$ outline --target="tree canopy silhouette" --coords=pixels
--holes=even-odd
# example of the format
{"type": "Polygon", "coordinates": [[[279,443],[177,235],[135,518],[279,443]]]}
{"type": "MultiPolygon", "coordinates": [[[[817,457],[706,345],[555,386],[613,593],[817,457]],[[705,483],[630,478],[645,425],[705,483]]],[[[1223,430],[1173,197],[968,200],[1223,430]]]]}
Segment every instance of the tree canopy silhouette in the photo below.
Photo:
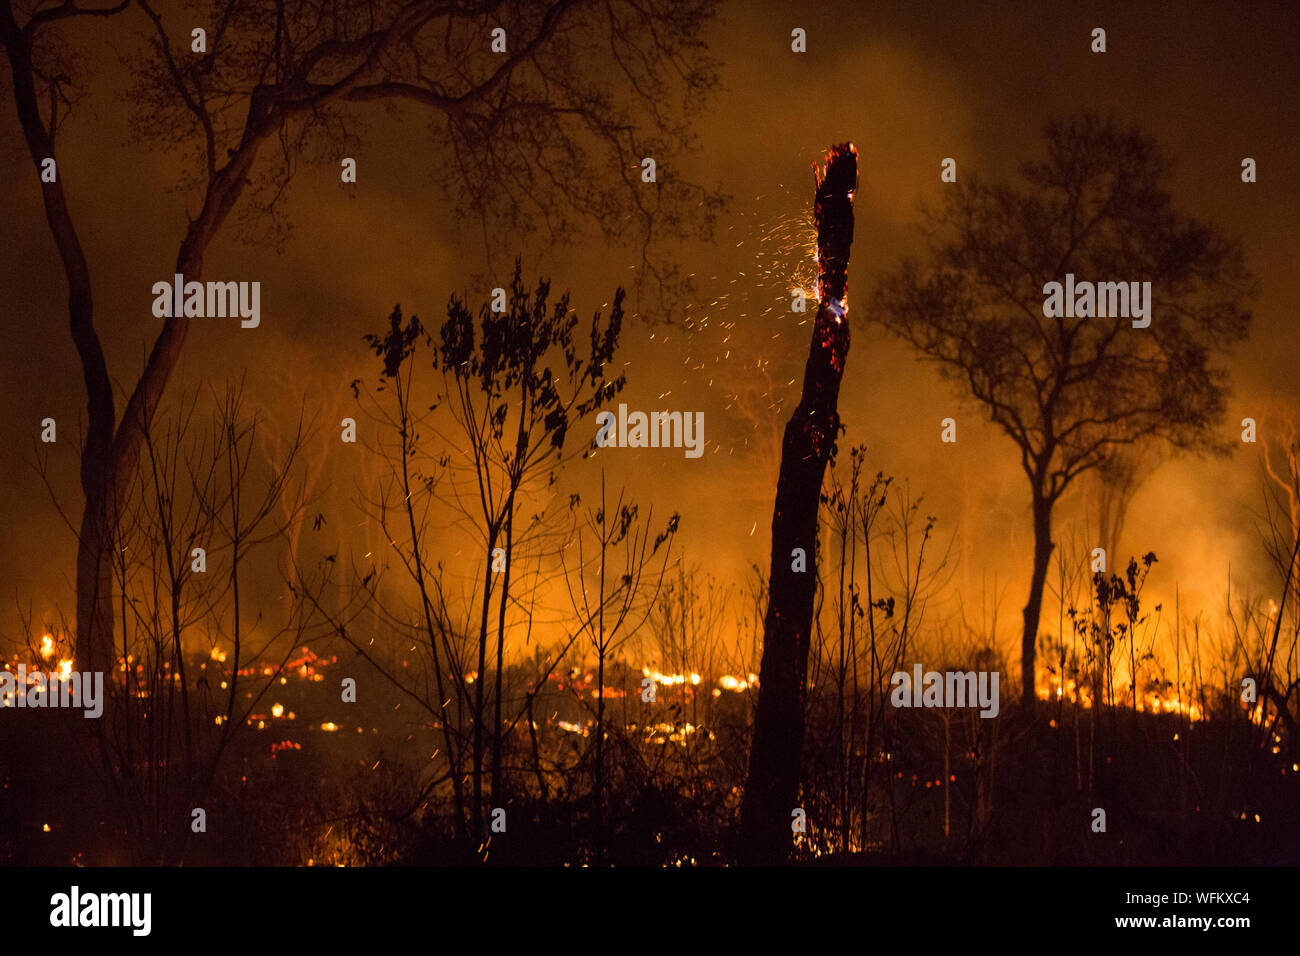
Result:
{"type": "Polygon", "coordinates": [[[1020,186],[985,183],[976,177],[945,187],[947,199],[936,213],[927,211],[928,258],[907,260],[883,279],[874,298],[873,317],[939,367],[940,373],[975,399],[1017,446],[1030,486],[1035,543],[1030,590],[1023,613],[1022,700],[1032,710],[1035,698],[1035,644],[1049,558],[1053,507],[1077,476],[1103,465],[1122,447],[1145,441],[1165,442],[1181,449],[1220,450],[1227,446],[1216,431],[1224,411],[1229,380],[1219,359],[1248,333],[1251,314],[1245,303],[1258,291],[1238,245],[1213,226],[1175,211],[1165,184],[1171,165],[1151,137],[1113,121],[1085,113],[1046,125],[1046,156],[1022,165],[1020,186]],[[1129,316],[1080,317],[1044,315],[1045,285],[1073,274],[1085,282],[1151,282],[1150,327],[1135,329],[1129,316]]]}

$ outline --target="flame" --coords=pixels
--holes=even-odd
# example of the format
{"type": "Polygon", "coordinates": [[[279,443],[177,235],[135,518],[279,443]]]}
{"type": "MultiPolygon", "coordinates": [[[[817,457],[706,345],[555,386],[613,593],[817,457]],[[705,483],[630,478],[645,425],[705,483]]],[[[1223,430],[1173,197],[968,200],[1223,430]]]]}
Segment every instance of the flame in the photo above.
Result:
{"type": "Polygon", "coordinates": [[[753,686],[757,686],[758,682],[758,675],[751,673],[744,677],[738,677],[730,675],[724,675],[719,678],[717,682],[719,687],[725,690],[735,692],[741,692],[753,686]]]}
{"type": "MultiPolygon", "coordinates": [[[[683,744],[688,736],[703,731],[710,740],[715,739],[711,731],[696,726],[691,723],[687,722],[683,724],[661,723],[646,725],[643,729],[647,741],[663,745],[670,742],[683,744]]],[[[631,729],[635,729],[635,725],[630,725],[631,729]]]]}
{"type": "Polygon", "coordinates": [[[643,667],[642,672],[643,676],[653,679],[656,683],[670,686],[675,685],[689,683],[693,685],[700,685],[702,678],[698,673],[682,674],[665,674],[648,667],[643,667]]]}
{"type": "MultiPolygon", "coordinates": [[[[1092,688],[1086,683],[1081,685],[1072,678],[1066,678],[1063,682],[1059,675],[1040,670],[1036,688],[1039,699],[1051,701],[1062,700],[1089,710],[1094,704],[1092,688]]],[[[1202,708],[1188,697],[1180,701],[1176,689],[1172,689],[1163,695],[1151,689],[1137,699],[1138,712],[1180,714],[1194,721],[1203,719],[1202,708]]],[[[1117,683],[1116,706],[1121,703],[1117,683]]],[[[1252,720],[1259,722],[1253,715],[1252,720]]]]}
{"type": "Polygon", "coordinates": [[[40,653],[41,657],[48,660],[54,655],[55,651],[53,636],[49,634],[44,634],[41,639],[40,653]]]}

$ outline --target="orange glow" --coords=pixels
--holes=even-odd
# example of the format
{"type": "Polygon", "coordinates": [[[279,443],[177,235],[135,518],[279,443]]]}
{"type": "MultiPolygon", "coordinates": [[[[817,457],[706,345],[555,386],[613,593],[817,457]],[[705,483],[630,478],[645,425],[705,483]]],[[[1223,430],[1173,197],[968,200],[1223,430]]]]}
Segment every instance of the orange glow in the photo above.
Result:
{"type": "Polygon", "coordinates": [[[688,683],[695,685],[700,685],[702,677],[697,673],[683,674],[665,674],[648,667],[642,667],[642,676],[651,678],[658,684],[671,686],[688,683]]]}
{"type": "MultiPolygon", "coordinates": [[[[1086,684],[1080,685],[1072,678],[1066,678],[1063,683],[1060,676],[1046,671],[1039,671],[1036,689],[1039,700],[1061,700],[1087,709],[1093,706],[1092,688],[1086,684]]],[[[1189,698],[1179,701],[1176,690],[1172,690],[1162,695],[1151,689],[1137,699],[1137,711],[1147,713],[1181,714],[1194,722],[1203,718],[1200,706],[1189,698]]],[[[1116,706],[1131,704],[1131,697],[1126,703],[1119,693],[1120,681],[1116,681],[1116,706]]],[[[1252,715],[1253,722],[1259,723],[1262,718],[1252,715]]]]}

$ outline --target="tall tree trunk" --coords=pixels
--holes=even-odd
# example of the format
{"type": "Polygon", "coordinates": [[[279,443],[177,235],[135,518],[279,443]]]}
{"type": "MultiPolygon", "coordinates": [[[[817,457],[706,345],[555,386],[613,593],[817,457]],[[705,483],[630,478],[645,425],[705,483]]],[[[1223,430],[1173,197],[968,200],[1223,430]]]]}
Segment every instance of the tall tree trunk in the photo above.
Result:
{"type": "MultiPolygon", "coordinates": [[[[120,499],[135,472],[143,440],[186,337],[190,321],[182,315],[167,317],[119,422],[104,354],[93,323],[93,296],[89,269],[66,199],[63,170],[58,170],[55,181],[40,183],[47,221],[61,259],[69,289],[69,321],[87,389],[88,421],[80,475],[85,501],[78,543],[75,663],[78,670],[111,672],[114,656],[113,583],[112,558],[120,499]]],[[[190,223],[177,257],[176,270],[190,280],[198,280],[204,252],[245,187],[259,147],[283,122],[283,115],[273,112],[265,99],[252,98],[242,141],[224,166],[210,176],[201,211],[190,223]]],[[[16,109],[28,150],[39,174],[43,159],[56,157],[53,131],[47,127],[39,108],[29,35],[16,23],[10,2],[0,2],[0,36],[10,63],[16,109]]]]}
{"type": "MultiPolygon", "coordinates": [[[[104,631],[112,632],[112,567],[109,558],[112,533],[109,515],[112,445],[115,420],[114,398],[104,356],[93,322],[93,296],[89,267],[68,206],[63,177],[57,169],[54,182],[41,182],[41,192],[48,225],[61,259],[69,291],[69,314],[71,334],[81,363],[88,397],[88,420],[82,457],[81,480],[86,498],[79,538],[77,573],[77,635],[75,657],[77,670],[111,670],[103,664],[107,657],[88,653],[95,643],[82,636],[104,631]]],[[[8,55],[18,117],[39,180],[42,160],[55,157],[54,138],[40,114],[29,36],[17,25],[9,2],[0,6],[0,35],[8,55]]]]}
{"type": "Polygon", "coordinates": [[[1036,642],[1046,578],[1051,554],[1054,548],[1051,538],[1051,516],[1053,501],[1041,492],[1036,483],[1033,496],[1034,555],[1030,589],[1028,601],[1023,611],[1024,627],[1022,638],[1022,705],[1028,715],[1033,715],[1037,699],[1035,687],[1036,661],[1036,642]]]}
{"type": "Polygon", "coordinates": [[[857,151],[850,143],[830,148],[824,174],[816,178],[815,216],[818,232],[819,304],[799,403],[785,429],[773,516],[768,610],[766,614],[758,700],[743,804],[740,854],[747,863],[777,863],[785,859],[790,847],[792,813],[798,793],[804,725],[804,694],[816,584],[816,530],[822,481],[839,432],[837,402],[849,341],[844,300],[853,227],[853,194],[857,184],[857,151]],[[807,561],[806,570],[793,571],[792,551],[803,548],[807,561]]]}
{"type": "MultiPolygon", "coordinates": [[[[115,658],[113,608],[113,558],[121,501],[136,472],[145,438],[187,336],[190,320],[183,315],[167,317],[117,427],[111,391],[92,387],[92,369],[106,368],[101,347],[92,325],[89,286],[87,282],[84,328],[79,334],[76,303],[72,307],[74,335],[86,374],[90,427],[82,456],[81,480],[85,501],[77,557],[77,630],[75,654],[78,669],[111,673],[115,658]]],[[[200,280],[204,251],[244,184],[231,184],[234,194],[211,189],[202,215],[190,225],[177,257],[176,270],[187,282],[200,280]]]]}

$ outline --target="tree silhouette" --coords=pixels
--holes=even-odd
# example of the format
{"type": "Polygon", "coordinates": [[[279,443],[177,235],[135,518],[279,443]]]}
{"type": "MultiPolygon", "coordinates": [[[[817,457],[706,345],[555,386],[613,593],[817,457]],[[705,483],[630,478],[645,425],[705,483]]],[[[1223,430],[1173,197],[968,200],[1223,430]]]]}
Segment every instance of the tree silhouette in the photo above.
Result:
{"type": "MultiPolygon", "coordinates": [[[[382,366],[379,384],[372,389],[357,379],[351,385],[382,436],[372,450],[389,471],[362,503],[418,593],[418,632],[429,670],[418,675],[382,663],[353,625],[359,609],[371,604],[398,634],[410,634],[404,596],[385,598],[358,573],[347,608],[331,612],[310,589],[303,593],[333,632],[346,641],[404,695],[418,704],[440,727],[447,772],[436,772],[418,803],[446,781],[453,792],[456,836],[481,852],[488,798],[504,807],[514,794],[508,748],[522,721],[536,744],[531,705],[560,661],[581,636],[606,625],[587,617],[539,669],[536,682],[522,694],[511,695],[506,648],[531,634],[538,579],[574,530],[563,520],[578,502],[572,495],[567,508],[554,488],[566,464],[591,452],[593,433],[574,431],[622,390],[625,376],[612,374],[624,318],[624,289],[615,289],[608,317],[596,311],[587,325],[572,308],[568,293],[552,298],[549,279],[527,287],[518,261],[502,312],[489,300],[475,310],[455,294],[448,299],[445,319],[434,331],[396,306],[382,329],[363,338],[382,366]],[[468,566],[479,583],[458,601],[443,585],[448,561],[468,566]],[[424,406],[426,368],[441,380],[432,405],[424,406]],[[465,560],[454,546],[466,533],[477,557],[465,560]],[[420,349],[434,346],[431,365],[415,361],[420,349]],[[435,517],[444,506],[452,524],[441,527],[435,517]]],[[[596,602],[601,614],[614,616],[612,602],[596,602]]]]}
{"type": "MultiPolygon", "coordinates": [[[[197,282],[209,246],[237,207],[263,232],[281,225],[276,203],[299,161],[324,145],[348,141],[352,107],[377,101],[409,103],[428,111],[436,177],[453,206],[494,229],[545,229],[551,242],[566,239],[577,217],[594,221],[610,243],[630,237],[641,249],[643,273],[669,289],[677,274],[650,254],[652,238],[708,234],[722,197],[672,174],[647,187],[638,174],[643,156],[678,155],[691,142],[690,123],[702,97],[716,85],[716,72],[699,36],[713,12],[713,1],[551,0],[545,3],[346,0],[325,6],[304,0],[216,0],[194,13],[207,32],[206,51],[194,52],[186,18],[184,40],[177,44],[148,0],[93,7],[42,4],[20,25],[11,0],[1,0],[0,37],[11,69],[16,110],[34,166],[57,156],[56,135],[81,95],[69,22],[94,16],[131,43],[137,6],[151,47],[135,58],[134,129],[172,152],[195,155],[183,180],[191,209],[174,270],[197,282]],[[491,49],[493,29],[505,30],[505,52],[491,49]]],[[[113,578],[110,548],[125,489],[139,465],[144,439],[187,336],[190,320],[184,314],[166,318],[119,418],[109,370],[95,322],[92,277],[68,196],[90,177],[68,165],[41,187],[48,224],[68,281],[70,323],[87,390],[88,418],[80,471],[84,502],[77,558],[77,668],[110,671],[114,644],[113,578]]]]}
{"type": "Polygon", "coordinates": [[[597,703],[594,728],[593,817],[595,860],[603,864],[606,845],[605,822],[606,758],[606,669],[612,655],[637,633],[646,622],[660,593],[674,536],[679,526],[679,516],[674,513],[658,533],[653,524],[653,509],[640,519],[638,506],[621,489],[616,502],[607,497],[604,472],[602,468],[599,506],[588,507],[573,539],[578,554],[572,568],[565,562],[565,581],[571,606],[597,657],[596,695],[597,703]],[[663,554],[657,570],[653,566],[654,557],[662,548],[663,554]]]}
{"type": "Polygon", "coordinates": [[[446,388],[440,400],[457,424],[456,437],[463,450],[464,467],[451,469],[448,475],[456,508],[465,510],[482,532],[485,551],[474,705],[473,784],[476,803],[482,798],[483,733],[489,719],[485,711],[491,600],[498,595],[492,716],[491,794],[502,799],[502,687],[508,611],[520,533],[515,524],[525,488],[535,483],[552,486],[559,468],[572,457],[589,453],[590,441],[565,445],[571,429],[615,398],[625,385],[625,376],[611,374],[622,328],[624,289],[616,290],[608,319],[595,312],[585,338],[567,293],[550,302],[550,280],[541,279],[532,293],[524,284],[521,263],[517,260],[506,312],[496,313],[486,303],[478,310],[478,334],[470,308],[453,294],[441,327],[437,362],[446,388]],[[499,548],[505,560],[498,590],[491,557],[499,548]]]}
{"type": "Polygon", "coordinates": [[[1251,315],[1244,303],[1258,291],[1237,244],[1210,225],[1175,212],[1164,183],[1171,166],[1152,139],[1137,130],[1087,113],[1046,125],[1047,157],[1022,165],[1023,188],[986,184],[974,177],[950,187],[940,212],[926,214],[932,251],[924,263],[909,259],[880,283],[871,314],[984,406],[992,421],[1016,442],[1030,486],[1035,546],[1029,595],[1023,612],[1022,700],[1031,711],[1035,701],[1035,645],[1052,540],[1052,509],[1077,476],[1105,465],[1120,447],[1151,440],[1203,451],[1227,447],[1214,433],[1224,409],[1228,375],[1215,360],[1247,335],[1251,315]],[[1055,318],[1044,316],[1044,284],[1063,281],[1068,272],[1082,281],[1151,281],[1150,326],[1134,329],[1129,317],[1055,318]]]}
{"type": "Polygon", "coordinates": [[[845,301],[849,255],[853,237],[853,194],[857,186],[857,150],[849,143],[830,148],[823,173],[817,173],[814,213],[818,231],[819,299],[800,400],[785,430],[773,515],[768,607],[765,619],[759,693],[742,811],[741,854],[751,862],[780,862],[790,849],[790,821],[798,790],[805,718],[805,686],[817,579],[816,560],[817,522],[822,482],[840,430],[837,402],[849,344],[845,301]],[[791,558],[795,548],[803,550],[807,566],[796,571],[791,558]]]}

